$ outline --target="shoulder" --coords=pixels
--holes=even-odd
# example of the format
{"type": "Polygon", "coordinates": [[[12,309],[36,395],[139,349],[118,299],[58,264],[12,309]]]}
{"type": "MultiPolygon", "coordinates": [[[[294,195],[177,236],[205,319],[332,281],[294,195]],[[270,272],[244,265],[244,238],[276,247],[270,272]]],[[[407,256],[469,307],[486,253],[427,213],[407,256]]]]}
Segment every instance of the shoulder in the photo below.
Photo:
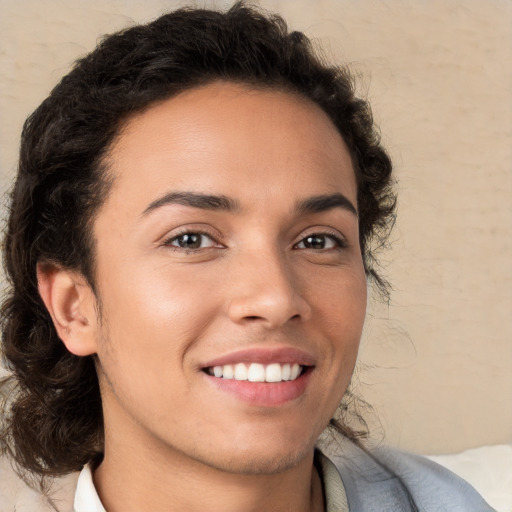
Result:
{"type": "Polygon", "coordinates": [[[78,474],[71,474],[64,477],[53,480],[48,493],[43,493],[35,487],[30,486],[22,479],[17,474],[12,467],[11,460],[3,455],[0,459],[0,511],[33,512],[72,512],[74,496],[78,474]]]}
{"type": "Polygon", "coordinates": [[[445,468],[421,456],[388,448],[381,448],[373,450],[364,450],[349,442],[343,442],[341,451],[335,455],[328,455],[336,466],[342,478],[351,510],[409,511],[418,510],[426,512],[489,512],[493,510],[483,499],[472,486],[456,475],[445,468]]]}
{"type": "Polygon", "coordinates": [[[414,497],[420,509],[431,510],[445,510],[465,512],[475,511],[476,512],[493,510],[483,499],[471,485],[454,473],[442,466],[424,457],[410,453],[389,449],[380,449],[375,452],[376,457],[394,472],[400,476],[414,497]]]}

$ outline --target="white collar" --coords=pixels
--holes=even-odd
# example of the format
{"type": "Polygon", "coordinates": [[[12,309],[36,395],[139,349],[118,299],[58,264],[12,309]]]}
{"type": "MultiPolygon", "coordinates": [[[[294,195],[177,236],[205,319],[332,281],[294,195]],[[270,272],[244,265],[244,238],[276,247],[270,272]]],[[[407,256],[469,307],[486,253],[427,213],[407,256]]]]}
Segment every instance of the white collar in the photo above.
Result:
{"type": "Polygon", "coordinates": [[[102,504],[94,486],[91,469],[89,464],[86,464],[82,470],[79,476],[75,493],[73,512],[106,512],[106,510],[102,504]]]}

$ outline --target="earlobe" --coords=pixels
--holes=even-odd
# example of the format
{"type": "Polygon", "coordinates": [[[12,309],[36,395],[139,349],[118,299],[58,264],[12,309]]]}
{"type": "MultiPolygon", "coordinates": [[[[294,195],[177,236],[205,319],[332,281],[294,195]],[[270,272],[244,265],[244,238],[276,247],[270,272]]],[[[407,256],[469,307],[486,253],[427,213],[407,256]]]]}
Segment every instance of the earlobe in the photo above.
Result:
{"type": "Polygon", "coordinates": [[[80,356],[90,355],[97,352],[97,319],[96,298],[85,278],[78,272],[62,268],[52,263],[38,263],[37,268],[38,289],[41,297],[52,319],[58,335],[71,353],[80,356]]]}

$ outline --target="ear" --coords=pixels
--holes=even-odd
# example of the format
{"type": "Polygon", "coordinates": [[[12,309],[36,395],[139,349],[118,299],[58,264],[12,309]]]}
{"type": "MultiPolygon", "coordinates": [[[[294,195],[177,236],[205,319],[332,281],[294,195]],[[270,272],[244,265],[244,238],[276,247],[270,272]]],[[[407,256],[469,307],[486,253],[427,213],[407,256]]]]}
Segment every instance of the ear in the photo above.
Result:
{"type": "Polygon", "coordinates": [[[37,263],[37,270],[38,288],[41,297],[52,319],[58,335],[70,352],[79,356],[91,355],[97,352],[97,339],[99,322],[97,316],[97,300],[87,281],[80,273],[49,263],[37,263]]]}

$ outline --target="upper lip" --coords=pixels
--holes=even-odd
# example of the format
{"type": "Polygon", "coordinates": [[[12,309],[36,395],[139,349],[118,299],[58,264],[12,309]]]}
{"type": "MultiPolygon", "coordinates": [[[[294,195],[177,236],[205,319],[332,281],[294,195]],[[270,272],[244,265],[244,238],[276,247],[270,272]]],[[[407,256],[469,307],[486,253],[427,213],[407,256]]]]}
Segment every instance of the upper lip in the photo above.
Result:
{"type": "Polygon", "coordinates": [[[208,361],[201,366],[204,368],[240,363],[253,363],[268,364],[272,363],[291,364],[296,363],[302,366],[315,366],[315,358],[310,354],[300,349],[293,347],[253,347],[246,349],[238,350],[208,361]]]}

